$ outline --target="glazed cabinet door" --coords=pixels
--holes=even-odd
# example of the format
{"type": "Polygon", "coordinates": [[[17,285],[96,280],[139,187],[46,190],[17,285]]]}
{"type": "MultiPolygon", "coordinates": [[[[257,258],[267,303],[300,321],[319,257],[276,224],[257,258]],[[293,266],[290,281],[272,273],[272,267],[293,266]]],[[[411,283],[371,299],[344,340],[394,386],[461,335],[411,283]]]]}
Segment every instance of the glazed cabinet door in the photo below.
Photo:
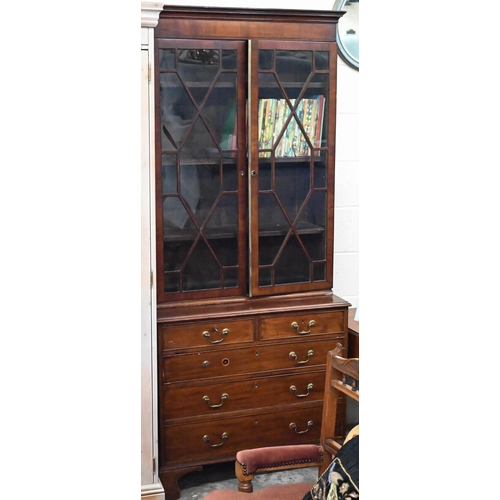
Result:
{"type": "Polygon", "coordinates": [[[156,143],[157,257],[158,301],[237,295],[245,295],[247,286],[246,245],[246,196],[245,113],[246,101],[245,74],[246,43],[236,41],[200,41],[159,39],[156,52],[157,62],[156,143]]]}
{"type": "Polygon", "coordinates": [[[323,289],[332,287],[333,259],[333,219],[335,114],[336,44],[319,42],[292,42],[259,40],[250,42],[250,74],[249,85],[250,107],[249,136],[250,164],[249,168],[251,295],[263,295],[323,289]]]}

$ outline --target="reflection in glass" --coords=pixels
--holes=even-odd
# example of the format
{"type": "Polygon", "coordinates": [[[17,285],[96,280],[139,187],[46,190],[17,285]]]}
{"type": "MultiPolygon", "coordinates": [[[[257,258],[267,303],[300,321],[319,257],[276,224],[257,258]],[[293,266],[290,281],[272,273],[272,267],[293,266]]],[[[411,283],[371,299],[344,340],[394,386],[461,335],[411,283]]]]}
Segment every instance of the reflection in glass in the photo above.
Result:
{"type": "Polygon", "coordinates": [[[177,179],[177,170],[175,162],[176,160],[176,155],[162,154],[162,194],[174,194],[178,192],[177,179]]]}
{"type": "Polygon", "coordinates": [[[238,278],[239,271],[237,267],[233,268],[229,268],[224,270],[223,277],[223,288],[227,289],[228,288],[233,288],[238,287],[239,283],[238,278]]]}
{"type": "Polygon", "coordinates": [[[301,88],[303,87],[312,70],[313,51],[277,51],[276,56],[276,66],[275,70],[278,77],[281,82],[287,82],[296,84],[299,83],[301,88]]]}
{"type": "Polygon", "coordinates": [[[322,281],[326,280],[326,270],[327,158],[328,102],[330,79],[329,68],[329,53],[323,50],[259,50],[258,92],[259,102],[257,113],[258,123],[259,180],[258,211],[258,249],[259,283],[261,287],[322,281]]]}
{"type": "Polygon", "coordinates": [[[275,267],[275,280],[276,284],[298,283],[310,281],[310,271],[309,258],[300,244],[296,236],[291,236],[285,246],[275,267]]]}
{"type": "Polygon", "coordinates": [[[272,284],[272,269],[270,268],[265,268],[261,267],[259,270],[259,285],[260,287],[271,286],[272,284]]]}
{"type": "Polygon", "coordinates": [[[258,182],[259,192],[263,191],[272,190],[272,168],[270,163],[262,163],[259,167],[259,171],[258,182]]]}
{"type": "Polygon", "coordinates": [[[221,271],[220,266],[205,240],[199,239],[193,251],[191,256],[187,261],[181,274],[183,290],[191,290],[208,289],[221,288],[221,271]]]}
{"type": "Polygon", "coordinates": [[[313,267],[313,281],[325,281],[326,279],[326,263],[320,263],[318,264],[314,264],[313,267]]]}
{"type": "Polygon", "coordinates": [[[323,51],[316,51],[315,54],[315,70],[318,71],[327,71],[329,67],[329,52],[323,51]]]}
{"type": "Polygon", "coordinates": [[[175,70],[175,55],[176,51],[172,48],[173,49],[159,49],[159,70],[175,70]]]}
{"type": "Polygon", "coordinates": [[[323,151],[321,159],[314,159],[314,188],[327,188],[327,153],[323,151]]]}
{"type": "Polygon", "coordinates": [[[160,49],[160,126],[162,152],[163,241],[165,293],[238,287],[238,216],[237,121],[237,50],[189,47],[184,48],[160,49]]]}
{"type": "Polygon", "coordinates": [[[274,64],[274,51],[272,50],[260,50],[259,53],[259,70],[270,70],[273,68],[274,64]]]}

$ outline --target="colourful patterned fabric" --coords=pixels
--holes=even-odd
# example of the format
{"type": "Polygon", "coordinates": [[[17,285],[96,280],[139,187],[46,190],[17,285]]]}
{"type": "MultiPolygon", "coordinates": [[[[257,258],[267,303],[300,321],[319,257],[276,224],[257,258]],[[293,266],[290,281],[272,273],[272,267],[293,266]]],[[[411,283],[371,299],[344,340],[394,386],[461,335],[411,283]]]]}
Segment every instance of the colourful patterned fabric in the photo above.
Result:
{"type": "Polygon", "coordinates": [[[303,500],[350,500],[359,499],[359,435],[357,435],[343,445],[328,468],[317,481],[313,487],[303,498],[303,500]]]}

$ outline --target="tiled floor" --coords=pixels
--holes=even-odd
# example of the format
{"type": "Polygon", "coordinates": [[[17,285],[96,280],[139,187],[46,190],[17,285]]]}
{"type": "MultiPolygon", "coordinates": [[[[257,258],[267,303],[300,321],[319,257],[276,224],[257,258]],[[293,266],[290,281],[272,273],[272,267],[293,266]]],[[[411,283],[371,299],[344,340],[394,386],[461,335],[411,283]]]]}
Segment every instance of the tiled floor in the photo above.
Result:
{"type": "MultiPolygon", "coordinates": [[[[230,463],[216,464],[205,466],[203,470],[189,473],[180,478],[178,484],[181,491],[180,500],[202,500],[205,494],[215,489],[232,489],[237,490],[237,480],[234,474],[234,462],[228,462],[230,463]]],[[[295,482],[313,482],[317,480],[318,467],[312,467],[310,468],[299,469],[270,473],[260,474],[256,476],[253,482],[255,491],[272,484],[281,484],[295,482]]]]}

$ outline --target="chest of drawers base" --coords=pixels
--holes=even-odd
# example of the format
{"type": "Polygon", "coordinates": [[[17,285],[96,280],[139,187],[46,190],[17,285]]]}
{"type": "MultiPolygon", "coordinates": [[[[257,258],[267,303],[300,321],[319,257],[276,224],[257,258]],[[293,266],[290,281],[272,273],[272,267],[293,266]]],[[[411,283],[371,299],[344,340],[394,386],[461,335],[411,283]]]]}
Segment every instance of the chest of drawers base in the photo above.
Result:
{"type": "MultiPolygon", "coordinates": [[[[330,293],[314,293],[301,296],[235,300],[221,303],[178,304],[158,310],[159,453],[160,457],[160,477],[165,488],[167,500],[179,498],[177,480],[185,473],[200,469],[203,465],[234,460],[237,451],[244,448],[319,442],[324,384],[326,353],[341,343],[347,354],[347,335],[348,303],[330,293]]],[[[338,434],[343,432],[345,408],[340,400],[338,434]]]]}

